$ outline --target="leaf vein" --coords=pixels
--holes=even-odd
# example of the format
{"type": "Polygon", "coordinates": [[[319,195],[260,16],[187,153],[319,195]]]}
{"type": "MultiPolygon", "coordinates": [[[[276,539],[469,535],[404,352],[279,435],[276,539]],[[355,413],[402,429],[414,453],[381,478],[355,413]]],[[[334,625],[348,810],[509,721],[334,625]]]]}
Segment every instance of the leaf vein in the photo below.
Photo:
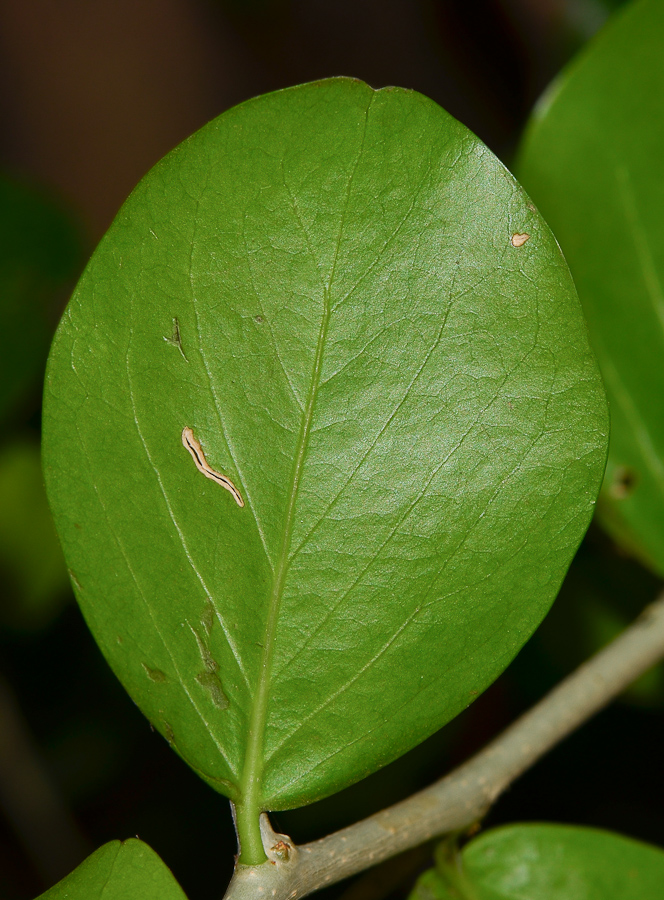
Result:
{"type": "Polygon", "coordinates": [[[324,348],[330,316],[330,294],[336,269],[341,239],[350,197],[353,179],[363,152],[366,138],[369,110],[374,97],[373,93],[365,112],[363,132],[357,157],[348,179],[345,206],[341,216],[333,261],[324,298],[323,310],[312,370],[310,389],[306,407],[301,424],[291,478],[288,505],[282,537],[280,557],[269,602],[261,672],[251,716],[242,782],[243,801],[251,808],[260,808],[261,778],[264,761],[264,742],[271,674],[271,665],[278,621],[278,614],[289,564],[289,550],[296,504],[318,389],[324,348]]]}
{"type": "MultiPolygon", "coordinates": [[[[416,497],[398,520],[376,553],[358,575],[350,586],[345,590],[328,611],[321,622],[304,643],[281,667],[279,675],[300,656],[322,630],[334,613],[378,560],[385,549],[390,543],[402,525],[411,514],[419,502],[424,496],[433,480],[454,454],[459,450],[482,416],[496,401],[503,386],[534,350],[534,345],[512,369],[506,373],[489,402],[481,409],[457,443],[448,453],[433,471],[416,497]]],[[[288,736],[272,751],[271,756],[299,729],[297,729],[288,736]]]]}
{"type": "MultiPolygon", "coordinates": [[[[225,753],[223,748],[216,739],[212,730],[204,715],[191,694],[181,674],[174,656],[160,628],[151,606],[145,594],[131,563],[123,543],[113,527],[95,479],[91,478],[92,486],[114,540],[120,551],[140,597],[154,626],[155,631],[164,647],[172,665],[183,691],[203,724],[206,732],[210,737],[233,775],[237,775],[225,753]]],[[[92,472],[91,461],[79,430],[79,442],[87,459],[89,468],[92,472]]]]}
{"type": "Polygon", "coordinates": [[[192,235],[189,259],[189,279],[191,290],[191,296],[195,319],[201,359],[205,370],[222,434],[229,454],[243,487],[242,492],[248,506],[252,513],[260,539],[264,549],[268,563],[274,572],[274,567],[269,551],[266,537],[259,517],[256,510],[252,494],[249,488],[228,434],[215,384],[205,352],[199,317],[193,271],[193,261],[200,206],[199,199],[194,217],[194,227],[192,235]]]}

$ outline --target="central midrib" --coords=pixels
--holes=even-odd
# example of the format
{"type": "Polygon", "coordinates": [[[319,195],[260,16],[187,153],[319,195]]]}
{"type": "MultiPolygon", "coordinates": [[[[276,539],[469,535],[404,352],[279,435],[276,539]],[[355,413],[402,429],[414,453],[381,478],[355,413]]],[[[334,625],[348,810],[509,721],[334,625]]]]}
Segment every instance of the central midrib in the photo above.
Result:
{"type": "Polygon", "coordinates": [[[331,309],[331,290],[335,275],[345,218],[355,173],[364,149],[369,111],[375,95],[372,91],[365,113],[364,131],[357,156],[347,184],[346,195],[346,205],[340,221],[334,255],[329,276],[323,288],[323,309],[307,402],[298,437],[297,449],[291,479],[288,504],[277,567],[270,597],[260,676],[249,725],[244,765],[240,782],[241,804],[244,809],[243,820],[248,816],[257,816],[262,809],[262,778],[264,763],[264,741],[269,695],[272,657],[282,595],[289,564],[289,555],[296,503],[320,379],[321,368],[331,309]]]}
{"type": "Polygon", "coordinates": [[[262,770],[264,765],[263,746],[269,696],[271,660],[284,584],[288,568],[288,559],[297,497],[319,383],[324,348],[330,315],[330,286],[324,288],[323,314],[317,344],[310,387],[298,437],[297,450],[294,462],[287,509],[278,562],[270,598],[267,624],[261,664],[260,677],[250,720],[245,758],[240,787],[244,806],[249,809],[259,810],[261,805],[262,770]]]}

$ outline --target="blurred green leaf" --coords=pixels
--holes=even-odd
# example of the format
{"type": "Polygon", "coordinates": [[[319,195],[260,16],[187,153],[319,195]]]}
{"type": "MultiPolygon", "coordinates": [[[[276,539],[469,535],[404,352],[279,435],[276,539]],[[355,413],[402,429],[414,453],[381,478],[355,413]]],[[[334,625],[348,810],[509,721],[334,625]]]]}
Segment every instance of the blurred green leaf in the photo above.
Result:
{"type": "Polygon", "coordinates": [[[409,900],[470,900],[470,898],[464,898],[450,885],[448,880],[441,875],[436,869],[432,868],[422,874],[418,879],[414,888],[409,895],[409,900]]]}
{"type": "Polygon", "coordinates": [[[4,418],[25,390],[36,383],[43,369],[50,339],[59,310],[58,305],[64,298],[57,294],[78,272],[83,259],[80,239],[70,217],[51,200],[34,189],[0,175],[0,309],[2,340],[0,356],[0,421],[4,418]]]}
{"type": "Polygon", "coordinates": [[[664,881],[664,853],[661,849],[612,833],[595,829],[546,824],[509,825],[489,831],[469,843],[461,853],[459,870],[452,875],[446,866],[428,871],[421,876],[410,896],[410,900],[541,900],[661,900],[664,881]]]}
{"type": "Polygon", "coordinates": [[[600,507],[603,524],[623,547],[637,555],[660,574],[664,574],[664,282],[664,113],[661,102],[664,95],[664,5],[658,0],[642,0],[626,7],[567,69],[537,108],[522,145],[518,175],[558,237],[575,279],[608,392],[611,410],[611,445],[600,507]]]}
{"type": "Polygon", "coordinates": [[[405,752],[458,713],[501,672],[546,613],[592,513],[606,450],[606,406],[571,280],[554,239],[510,174],[476,137],[429,99],[395,87],[376,92],[357,80],[334,79],[259,97],[226,113],[184,143],[149,174],[128,201],[97,251],[68,307],[50,356],[45,399],[45,466],[48,490],[81,606],[102,649],[128,690],[174,747],[206,780],[238,802],[240,829],[244,809],[257,824],[257,810],[298,806],[339,790],[405,752]],[[233,480],[245,505],[199,470],[180,437],[191,428],[210,467],[233,480]]]}
{"type": "Polygon", "coordinates": [[[105,844],[78,866],[72,873],[42,895],[36,900],[186,900],[185,895],[170,871],[155,852],[146,844],[135,838],[123,842],[115,841],[105,844]]]}
{"type": "Polygon", "coordinates": [[[35,443],[23,438],[0,449],[0,571],[6,579],[2,615],[5,622],[24,627],[43,625],[60,609],[63,599],[70,595],[68,578],[61,549],[53,525],[43,484],[39,446],[35,443]]]}

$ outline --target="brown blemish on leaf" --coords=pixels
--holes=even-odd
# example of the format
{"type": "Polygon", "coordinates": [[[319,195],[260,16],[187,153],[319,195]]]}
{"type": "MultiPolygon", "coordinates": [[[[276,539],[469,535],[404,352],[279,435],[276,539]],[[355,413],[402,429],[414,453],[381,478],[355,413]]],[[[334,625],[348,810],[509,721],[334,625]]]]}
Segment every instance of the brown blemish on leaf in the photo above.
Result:
{"type": "Polygon", "coordinates": [[[514,233],[511,239],[511,243],[513,247],[518,248],[524,245],[529,239],[530,235],[526,233],[514,233]]]}
{"type": "Polygon", "coordinates": [[[262,324],[264,321],[264,317],[261,315],[257,315],[254,317],[254,321],[258,324],[262,324]]]}
{"type": "Polygon", "coordinates": [[[217,709],[224,710],[229,707],[229,702],[224,692],[219,678],[216,672],[209,672],[207,671],[196,675],[195,681],[209,692],[212,702],[217,709]]]}
{"type": "Polygon", "coordinates": [[[218,665],[211,655],[209,648],[206,642],[194,628],[190,626],[192,632],[196,640],[197,646],[205,667],[206,671],[213,673],[218,670],[218,665]]]}
{"type": "MultiPolygon", "coordinates": [[[[208,691],[213,703],[218,709],[223,710],[229,708],[229,701],[225,694],[220,680],[218,674],[219,666],[212,656],[206,640],[203,639],[196,629],[190,626],[192,632],[197,642],[198,649],[205,667],[205,671],[196,675],[195,679],[198,684],[208,691]]],[[[206,636],[210,636],[208,631],[206,636]]]]}
{"type": "Polygon", "coordinates": [[[205,607],[201,619],[201,624],[207,636],[209,637],[212,629],[215,617],[215,609],[211,599],[207,598],[205,602],[205,607]]]}
{"type": "Polygon", "coordinates": [[[624,465],[618,465],[614,471],[608,490],[611,497],[620,500],[625,499],[631,496],[636,488],[638,483],[638,474],[632,467],[624,465]]]}
{"type": "Polygon", "coordinates": [[[156,683],[164,683],[168,681],[166,674],[162,670],[158,669],[154,669],[149,666],[143,662],[142,665],[149,679],[156,683]]]}
{"type": "Polygon", "coordinates": [[[173,730],[171,726],[166,722],[164,722],[164,730],[166,738],[169,744],[174,744],[175,738],[173,730]]]}
{"type": "Polygon", "coordinates": [[[188,362],[188,360],[183,350],[179,322],[177,316],[172,319],[173,326],[172,337],[164,336],[164,341],[173,346],[176,346],[179,350],[183,358],[188,362]]]}

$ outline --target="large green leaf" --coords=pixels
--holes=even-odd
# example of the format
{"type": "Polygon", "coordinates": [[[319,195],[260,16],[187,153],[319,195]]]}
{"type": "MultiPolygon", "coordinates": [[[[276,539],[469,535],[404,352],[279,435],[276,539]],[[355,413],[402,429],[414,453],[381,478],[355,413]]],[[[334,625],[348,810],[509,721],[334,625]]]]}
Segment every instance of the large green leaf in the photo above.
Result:
{"type": "Polygon", "coordinates": [[[658,0],[643,0],[622,10],[569,68],[537,108],[524,140],[517,172],[559,240],[574,277],[607,388],[611,409],[611,446],[600,508],[604,524],[622,544],[664,575],[664,299],[664,80],[664,4],[658,0]]]}
{"type": "Polygon", "coordinates": [[[257,848],[257,809],[294,807],[331,793],[400,755],[457,714],[502,671],[545,614],[591,515],[605,459],[607,409],[571,280],[552,235],[509,173],[473,135],[429,99],[394,87],[377,92],[357,80],[335,79],[267,95],[232,109],[185,142],[150,173],[127,202],[94,256],[62,321],[50,356],[45,397],[45,469],[49,494],[81,606],[101,647],[125,686],[173,746],[205,779],[237,802],[240,828],[249,816],[257,848]],[[209,466],[233,480],[245,505],[199,470],[181,438],[199,440],[209,466]]]}
{"type": "Polygon", "coordinates": [[[135,838],[123,842],[115,841],[103,845],[60,882],[40,896],[39,900],[186,900],[185,895],[170,871],[155,852],[146,844],[135,838]]]}
{"type": "Polygon", "coordinates": [[[410,900],[661,900],[664,888],[664,853],[661,849],[609,832],[586,828],[546,824],[524,824],[507,826],[486,832],[465,847],[456,866],[439,857],[438,869],[432,869],[422,875],[410,896],[410,900]]]}

